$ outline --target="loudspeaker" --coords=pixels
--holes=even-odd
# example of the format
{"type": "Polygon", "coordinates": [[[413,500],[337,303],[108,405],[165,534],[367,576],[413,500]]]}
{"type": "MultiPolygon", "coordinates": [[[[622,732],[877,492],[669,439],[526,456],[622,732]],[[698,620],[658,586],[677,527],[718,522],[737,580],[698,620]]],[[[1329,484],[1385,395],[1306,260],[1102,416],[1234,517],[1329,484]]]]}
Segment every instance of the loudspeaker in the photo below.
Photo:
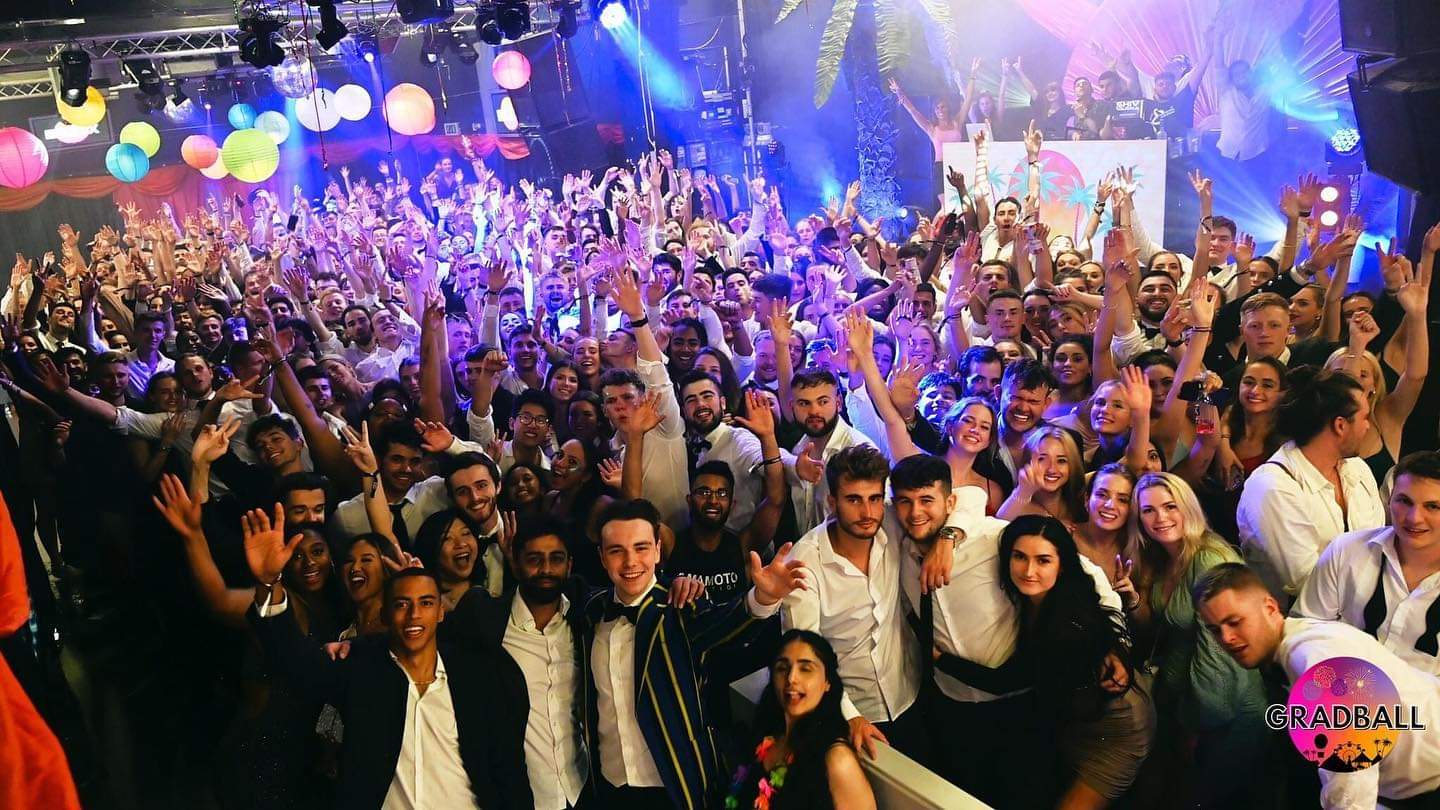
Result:
{"type": "Polygon", "coordinates": [[[1367,67],[1348,76],[1348,83],[1367,162],[1372,170],[1404,186],[1418,191],[1440,192],[1440,151],[1434,148],[1436,133],[1440,131],[1440,55],[1387,61],[1367,67]]]}
{"type": "Polygon", "coordinates": [[[1436,13],[1436,0],[1340,0],[1341,32],[1342,48],[1347,51],[1384,56],[1407,56],[1440,51],[1440,14],[1436,13]]]}
{"type": "Polygon", "coordinates": [[[395,7],[400,19],[407,24],[430,23],[444,21],[454,15],[454,0],[396,0],[395,7]]]}

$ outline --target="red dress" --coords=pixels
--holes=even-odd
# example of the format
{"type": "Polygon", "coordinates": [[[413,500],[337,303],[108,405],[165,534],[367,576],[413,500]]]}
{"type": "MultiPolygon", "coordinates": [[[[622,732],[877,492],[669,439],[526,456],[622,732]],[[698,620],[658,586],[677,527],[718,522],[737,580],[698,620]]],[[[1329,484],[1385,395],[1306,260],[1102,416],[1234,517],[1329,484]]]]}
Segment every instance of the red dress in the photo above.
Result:
{"type": "MultiPolygon", "coordinates": [[[[0,657],[0,804],[6,807],[78,810],[80,805],[63,749],[9,669],[4,659],[0,657]]],[[[18,539],[4,500],[0,497],[0,637],[12,634],[28,620],[29,604],[18,539]]]]}

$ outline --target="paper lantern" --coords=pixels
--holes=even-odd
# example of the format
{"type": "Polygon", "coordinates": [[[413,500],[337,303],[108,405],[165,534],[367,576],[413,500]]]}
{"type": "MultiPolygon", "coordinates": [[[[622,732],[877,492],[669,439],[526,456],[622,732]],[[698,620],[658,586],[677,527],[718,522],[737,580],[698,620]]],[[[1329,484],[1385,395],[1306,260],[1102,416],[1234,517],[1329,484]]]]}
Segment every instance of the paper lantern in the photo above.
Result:
{"type": "Polygon", "coordinates": [[[334,92],[325,88],[318,88],[315,92],[304,98],[295,101],[295,115],[300,124],[307,129],[316,132],[324,132],[336,127],[342,118],[336,104],[334,92]]]}
{"type": "Polygon", "coordinates": [[[99,123],[104,117],[106,110],[106,103],[103,95],[95,87],[88,87],[84,104],[79,107],[72,107],[57,98],[56,102],[59,116],[68,123],[80,126],[92,126],[99,123]]]}
{"type": "Polygon", "coordinates": [[[253,127],[256,116],[256,112],[252,106],[246,103],[238,103],[231,106],[228,111],[227,120],[234,129],[241,130],[253,127]]]}
{"type": "Polygon", "coordinates": [[[149,158],[140,147],[129,143],[116,143],[108,149],[105,162],[107,170],[117,179],[127,183],[134,183],[143,178],[150,171],[149,158]]]}
{"type": "Polygon", "coordinates": [[[160,135],[153,125],[143,121],[136,121],[125,125],[121,130],[118,141],[122,143],[129,143],[140,147],[147,157],[152,157],[158,152],[160,145],[160,135]]]}
{"type": "Polygon", "coordinates": [[[187,165],[200,170],[206,169],[216,164],[219,160],[219,148],[213,139],[206,135],[193,135],[188,137],[182,142],[181,151],[182,158],[187,165]]]}
{"type": "Polygon", "coordinates": [[[495,58],[492,64],[492,76],[497,84],[507,90],[518,90],[524,87],[529,82],[531,75],[531,65],[525,54],[512,50],[499,53],[495,58]]]}
{"type": "Polygon", "coordinates": [[[496,120],[510,130],[513,131],[518,130],[519,124],[517,113],[512,100],[509,95],[506,95],[501,102],[496,112],[496,120]]]}
{"type": "Polygon", "coordinates": [[[279,161],[279,149],[269,135],[256,129],[242,129],[231,133],[225,140],[220,155],[227,171],[237,179],[249,183],[259,183],[271,177],[277,169],[279,161]]]}
{"type": "Polygon", "coordinates": [[[383,111],[391,129],[403,135],[418,135],[430,132],[435,127],[435,109],[433,100],[426,90],[414,84],[404,83],[395,86],[386,94],[383,111]]]}
{"type": "Polygon", "coordinates": [[[65,144],[72,145],[80,143],[98,130],[95,126],[77,126],[62,121],[56,124],[54,128],[50,131],[49,136],[65,144]]]}
{"type": "Polygon", "coordinates": [[[0,130],[0,186],[17,189],[27,187],[39,181],[47,169],[49,160],[48,150],[40,139],[27,130],[16,127],[6,127],[0,130]]]}
{"type": "Polygon", "coordinates": [[[217,158],[212,166],[199,170],[203,176],[212,180],[220,180],[230,175],[223,160],[219,159],[219,153],[217,149],[217,158]]]}
{"type": "Polygon", "coordinates": [[[337,89],[334,94],[336,108],[343,119],[350,121],[358,121],[364,119],[370,112],[372,105],[370,94],[362,87],[356,84],[346,84],[337,89]]]}
{"type": "Polygon", "coordinates": [[[254,128],[265,133],[278,145],[288,139],[291,129],[290,123],[284,114],[276,111],[268,111],[258,114],[255,120],[254,128]]]}
{"type": "Polygon", "coordinates": [[[314,89],[313,73],[310,64],[297,58],[294,54],[289,54],[281,64],[269,69],[274,88],[284,97],[298,100],[310,94],[314,89]]]}

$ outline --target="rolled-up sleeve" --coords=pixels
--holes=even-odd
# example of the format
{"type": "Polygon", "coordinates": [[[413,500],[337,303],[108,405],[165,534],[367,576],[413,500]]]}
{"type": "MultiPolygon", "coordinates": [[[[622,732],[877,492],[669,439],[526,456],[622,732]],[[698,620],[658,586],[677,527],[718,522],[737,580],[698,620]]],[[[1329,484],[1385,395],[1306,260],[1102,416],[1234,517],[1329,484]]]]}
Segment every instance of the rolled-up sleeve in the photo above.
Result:
{"type": "Polygon", "coordinates": [[[660,392],[659,410],[662,420],[657,430],[663,437],[674,438],[683,436],[684,424],[676,396],[665,365],[659,362],[643,359],[637,359],[637,372],[645,383],[647,392],[656,391],[660,392]]]}

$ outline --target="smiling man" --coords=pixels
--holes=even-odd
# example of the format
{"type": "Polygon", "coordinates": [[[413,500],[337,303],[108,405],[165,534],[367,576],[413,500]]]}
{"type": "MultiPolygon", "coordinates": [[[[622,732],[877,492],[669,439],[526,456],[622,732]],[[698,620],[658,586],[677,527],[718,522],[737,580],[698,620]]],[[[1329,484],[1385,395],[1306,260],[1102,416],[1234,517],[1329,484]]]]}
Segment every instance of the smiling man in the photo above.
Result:
{"type": "MultiPolygon", "coordinates": [[[[378,483],[395,519],[393,530],[403,549],[410,550],[414,533],[429,516],[451,505],[444,478],[437,476],[421,479],[418,473],[424,454],[424,440],[413,424],[396,423],[387,426],[378,438],[372,441],[379,466],[378,483]]],[[[365,511],[364,496],[362,492],[339,504],[330,522],[331,537],[342,542],[372,529],[365,511]]],[[[452,456],[480,450],[478,445],[453,439],[441,452],[452,456]]],[[[376,482],[368,477],[362,484],[369,487],[376,482]]]]}
{"type": "Polygon", "coordinates": [[[1051,391],[1056,387],[1055,379],[1041,362],[1023,359],[1010,364],[1005,370],[1000,389],[1000,434],[999,457],[1013,476],[1018,474],[1018,459],[1023,457],[1025,439],[1031,431],[1045,424],[1042,417],[1051,391]]]}
{"type": "Polygon", "coordinates": [[[819,473],[837,453],[854,446],[863,445],[874,448],[875,444],[868,436],[856,430],[841,418],[840,409],[842,400],[838,380],[830,370],[809,368],[794,374],[791,384],[791,412],[805,435],[784,460],[798,529],[803,534],[822,524],[833,514],[834,509],[827,477],[819,473]]]}
{"type": "Polygon", "coordinates": [[[694,470],[711,461],[725,463],[733,480],[731,506],[724,527],[732,532],[740,532],[750,523],[761,497],[761,463],[766,457],[762,452],[760,440],[753,433],[725,422],[730,406],[721,392],[719,383],[705,372],[693,370],[681,378],[678,386],[681,411],[686,427],[687,450],[694,470]]]}

